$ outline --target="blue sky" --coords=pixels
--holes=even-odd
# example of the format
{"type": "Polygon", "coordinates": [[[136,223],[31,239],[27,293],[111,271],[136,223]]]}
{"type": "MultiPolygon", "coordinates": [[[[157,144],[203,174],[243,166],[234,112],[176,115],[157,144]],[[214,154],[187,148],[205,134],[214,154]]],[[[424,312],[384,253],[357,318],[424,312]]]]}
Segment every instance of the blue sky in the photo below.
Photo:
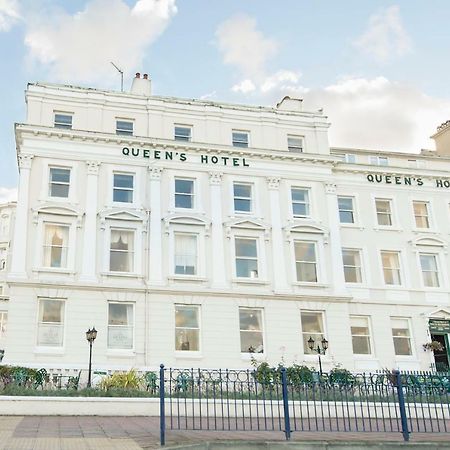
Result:
{"type": "Polygon", "coordinates": [[[0,88],[2,103],[0,110],[0,201],[13,197],[18,178],[17,174],[13,124],[25,120],[24,90],[28,81],[49,81],[111,89],[119,88],[119,79],[109,61],[113,61],[125,70],[125,90],[129,87],[134,71],[148,72],[152,78],[154,94],[268,105],[273,105],[286,94],[304,98],[304,107],[307,111],[323,107],[331,122],[330,141],[332,145],[417,152],[422,148],[434,148],[429,137],[440,123],[450,118],[450,96],[448,84],[450,35],[448,28],[450,5],[446,0],[427,2],[415,0],[396,1],[348,0],[333,1],[289,0],[229,0],[225,1],[197,0],[90,0],[86,1],[26,0],[0,0],[0,56],[2,63],[0,88]]]}

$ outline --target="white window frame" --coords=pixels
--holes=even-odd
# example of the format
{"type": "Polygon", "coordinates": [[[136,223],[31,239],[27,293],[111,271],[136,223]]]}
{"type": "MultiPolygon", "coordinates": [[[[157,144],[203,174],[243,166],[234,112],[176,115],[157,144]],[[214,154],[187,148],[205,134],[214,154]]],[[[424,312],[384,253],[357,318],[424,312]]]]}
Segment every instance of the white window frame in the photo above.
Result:
{"type": "Polygon", "coordinates": [[[112,183],[112,202],[115,204],[126,205],[131,206],[136,204],[135,200],[136,188],[136,174],[132,172],[117,171],[113,170],[112,177],[113,182],[112,183]],[[114,185],[114,181],[115,175],[120,175],[131,176],[133,181],[133,186],[130,190],[130,188],[115,187],[114,185]],[[119,190],[127,191],[131,191],[132,193],[132,201],[130,202],[125,202],[115,201],[114,198],[114,192],[116,189],[119,190]]]}
{"type": "Polygon", "coordinates": [[[143,169],[137,168],[134,170],[125,166],[112,165],[107,167],[107,180],[108,186],[106,198],[107,207],[114,208],[120,207],[123,208],[137,208],[141,206],[141,191],[140,187],[143,174],[142,175],[142,170],[146,170],[146,168],[143,169]],[[115,202],[113,194],[114,190],[114,174],[133,175],[133,203],[124,202],[115,202]]]}
{"type": "Polygon", "coordinates": [[[405,269],[405,264],[403,258],[405,253],[404,249],[392,248],[389,249],[383,248],[377,250],[378,254],[381,282],[382,280],[382,285],[389,289],[394,289],[403,288],[408,285],[405,269]],[[398,253],[399,268],[400,280],[400,284],[388,284],[385,282],[383,261],[382,260],[382,252],[391,253],[398,253]]]}
{"type": "MultiPolygon", "coordinates": [[[[317,361],[317,354],[315,351],[309,354],[309,347],[305,348],[303,340],[303,335],[310,334],[303,331],[302,320],[302,313],[306,313],[317,314],[321,316],[321,318],[323,329],[323,337],[327,337],[327,332],[326,315],[324,310],[316,310],[304,309],[300,308],[299,312],[300,312],[299,322],[301,347],[303,351],[303,355],[306,361],[317,361]]],[[[322,359],[329,359],[329,348],[325,354],[326,355],[321,355],[322,359]]],[[[317,341],[314,343],[317,345],[317,341]]]]}
{"type": "Polygon", "coordinates": [[[66,201],[70,198],[72,179],[72,172],[71,167],[50,165],[48,173],[49,173],[48,178],[48,198],[52,200],[56,199],[60,201],[64,200],[66,201]],[[52,169],[61,170],[68,170],[69,172],[69,181],[68,183],[64,182],[52,182],[51,177],[52,169]],[[67,197],[63,197],[53,196],[51,194],[53,185],[59,185],[68,186],[68,193],[67,197]]]}
{"type": "Polygon", "coordinates": [[[267,347],[266,349],[267,343],[266,334],[265,312],[263,307],[243,306],[239,306],[238,309],[239,338],[239,350],[242,358],[249,358],[253,357],[256,359],[264,358],[267,353],[267,347]],[[246,310],[256,310],[260,311],[261,315],[261,320],[262,328],[261,333],[263,345],[263,352],[256,352],[252,353],[248,352],[242,352],[241,350],[242,344],[241,339],[241,335],[242,331],[246,332],[250,330],[242,330],[241,328],[240,315],[240,311],[245,309],[246,310]]]}
{"type": "Polygon", "coordinates": [[[116,117],[115,120],[115,134],[118,136],[135,136],[135,123],[133,119],[116,117]],[[120,128],[119,129],[118,123],[120,122],[127,123],[132,125],[132,131],[130,134],[128,130],[120,128]]]}
{"type": "Polygon", "coordinates": [[[107,300],[107,315],[105,328],[107,331],[107,339],[106,337],[107,344],[107,353],[134,353],[136,344],[135,336],[136,332],[136,302],[127,302],[112,300],[107,300]],[[133,309],[133,315],[132,313],[133,318],[132,343],[133,344],[131,348],[125,348],[109,347],[109,326],[116,327],[125,327],[122,325],[109,325],[109,304],[131,305],[133,309]]]}
{"type": "Polygon", "coordinates": [[[174,319],[173,323],[174,339],[174,351],[176,356],[181,357],[197,356],[201,354],[202,350],[202,309],[200,304],[175,303],[174,306],[174,319]],[[198,350],[176,350],[176,335],[177,329],[194,329],[196,328],[182,327],[176,327],[176,311],[177,307],[188,308],[194,308],[197,310],[198,330],[198,350]]]}
{"type": "Polygon", "coordinates": [[[175,123],[173,129],[173,139],[178,142],[192,142],[193,140],[193,126],[184,124],[175,123]],[[189,139],[177,139],[176,129],[179,128],[189,129],[190,131],[189,139]]]}
{"type": "Polygon", "coordinates": [[[321,281],[320,274],[319,252],[318,251],[317,241],[302,238],[302,239],[298,238],[293,240],[294,257],[295,271],[295,279],[296,283],[300,284],[309,285],[315,285],[321,281]],[[302,262],[308,264],[313,264],[306,261],[297,261],[295,247],[297,243],[313,244],[314,248],[315,261],[316,281],[308,281],[298,280],[297,269],[297,262],[302,262]]]}
{"type": "Polygon", "coordinates": [[[441,260],[441,256],[439,252],[436,252],[424,250],[418,250],[417,253],[418,268],[420,273],[421,287],[425,289],[436,290],[442,289],[446,284],[444,279],[441,260]],[[435,258],[437,275],[438,286],[427,286],[425,283],[424,272],[421,264],[420,255],[432,256],[435,258]]]}
{"type": "Polygon", "coordinates": [[[173,208],[178,211],[198,211],[198,204],[197,206],[198,200],[197,198],[198,196],[197,179],[189,176],[177,175],[173,177],[173,191],[172,200],[173,208]],[[177,194],[176,189],[176,180],[187,181],[192,182],[193,189],[191,194],[177,194]],[[175,199],[176,195],[190,195],[192,204],[192,208],[187,208],[176,206],[176,201],[175,199]]]}
{"type": "Polygon", "coordinates": [[[247,148],[251,147],[250,138],[250,131],[248,130],[246,130],[232,129],[231,134],[231,145],[235,148],[247,148]],[[248,135],[247,136],[247,145],[245,146],[238,146],[234,145],[235,141],[234,136],[235,133],[244,134],[248,135]]]}
{"type": "MultiPolygon", "coordinates": [[[[371,322],[371,316],[350,314],[349,319],[350,327],[350,331],[352,343],[352,353],[355,358],[359,358],[361,359],[374,357],[375,353],[373,335],[372,327],[371,322]],[[353,318],[363,318],[367,320],[367,325],[369,334],[368,334],[370,349],[370,353],[365,354],[363,353],[354,353],[353,348],[353,334],[351,330],[351,325],[352,327],[351,320],[353,318]]],[[[365,335],[354,335],[357,336],[367,336],[365,335]]]]}
{"type": "Polygon", "coordinates": [[[304,145],[305,141],[304,137],[305,136],[288,134],[287,137],[287,148],[290,153],[294,153],[295,154],[304,152],[304,145]],[[300,140],[301,142],[301,146],[290,146],[289,144],[289,140],[291,139],[300,140]]]}
{"type": "Polygon", "coordinates": [[[345,283],[351,285],[358,286],[362,286],[360,285],[365,284],[364,263],[363,254],[363,250],[360,248],[342,247],[342,258],[343,256],[343,252],[346,251],[350,251],[357,252],[359,256],[360,264],[359,268],[360,276],[361,281],[357,282],[346,281],[345,278],[345,265],[343,260],[344,277],[345,283]]]}
{"type": "MultiPolygon", "coordinates": [[[[48,222],[44,222],[43,225],[44,234],[43,238],[42,257],[41,267],[52,270],[55,269],[67,269],[69,262],[68,258],[69,254],[70,234],[70,229],[71,225],[69,224],[54,223],[48,222]],[[67,241],[66,245],[61,246],[62,253],[66,248],[66,264],[59,267],[45,266],[45,256],[47,245],[45,238],[47,226],[52,226],[66,228],[68,229],[67,236],[67,241]]],[[[51,253],[54,246],[50,244],[48,247],[50,247],[50,251],[51,253]]]]}
{"type": "Polygon", "coordinates": [[[54,128],[70,130],[73,129],[73,122],[74,114],[73,112],[53,111],[53,126],[54,128]],[[71,122],[70,126],[66,126],[66,124],[62,122],[57,122],[56,117],[57,115],[70,117],[71,118],[71,122]]]}
{"type": "Polygon", "coordinates": [[[200,257],[199,256],[200,244],[199,242],[200,238],[198,232],[193,232],[173,230],[173,248],[174,250],[172,254],[173,255],[172,262],[172,273],[174,277],[183,277],[195,278],[199,277],[199,261],[200,257]],[[197,273],[191,274],[180,274],[176,273],[176,256],[177,258],[176,249],[176,242],[177,236],[195,236],[195,245],[196,249],[195,260],[195,272],[197,273]]]}
{"type": "Polygon", "coordinates": [[[54,203],[75,203],[78,186],[77,183],[77,176],[78,164],[75,162],[71,162],[63,165],[55,164],[51,161],[47,160],[43,173],[40,197],[40,201],[46,201],[54,203]],[[50,197],[50,168],[65,169],[70,169],[70,181],[69,188],[68,197],[50,197]]]}
{"type": "MultiPolygon", "coordinates": [[[[232,206],[233,214],[240,215],[251,215],[255,214],[255,184],[251,182],[245,182],[237,180],[232,180],[232,206]],[[245,186],[250,186],[250,211],[236,211],[235,206],[235,201],[234,188],[235,184],[245,186]]],[[[247,200],[247,197],[237,197],[238,199],[242,199],[247,200]]]]}
{"type": "Polygon", "coordinates": [[[430,200],[425,200],[414,198],[416,199],[412,199],[411,204],[412,215],[413,221],[413,228],[414,230],[418,230],[422,232],[433,231],[434,229],[434,222],[432,214],[433,208],[430,200]],[[416,221],[416,216],[414,210],[414,204],[415,202],[419,203],[423,203],[426,204],[427,216],[426,216],[428,220],[428,227],[418,227],[416,221]]]}
{"type": "Polygon", "coordinates": [[[312,217],[312,188],[310,187],[299,186],[291,185],[289,190],[290,200],[290,205],[292,217],[295,219],[307,219],[312,217]],[[303,216],[294,214],[294,203],[300,203],[302,202],[294,201],[292,198],[292,191],[294,190],[302,190],[307,192],[308,201],[306,202],[307,206],[308,214],[307,214],[303,216]]]}
{"type": "Polygon", "coordinates": [[[51,353],[54,352],[63,352],[65,347],[66,340],[67,306],[67,299],[62,298],[45,297],[41,296],[37,298],[36,324],[35,343],[36,347],[39,351],[51,353]],[[43,300],[57,301],[62,302],[63,306],[62,321],[62,344],[53,346],[51,345],[43,345],[39,343],[39,335],[40,315],[40,302],[43,300]]]}
{"type": "MultiPolygon", "coordinates": [[[[358,226],[358,221],[357,206],[356,197],[353,195],[342,194],[338,194],[337,196],[338,218],[340,226],[342,226],[353,227],[358,226]],[[340,216],[339,199],[340,198],[351,198],[352,200],[352,204],[353,210],[352,208],[353,216],[353,222],[341,222],[340,216]]],[[[350,210],[346,210],[344,211],[348,211],[350,210]]]]}
{"type": "Polygon", "coordinates": [[[391,316],[389,318],[390,328],[390,332],[392,340],[393,351],[395,359],[400,360],[404,360],[413,359],[415,356],[415,348],[412,329],[411,322],[411,317],[391,316]],[[406,320],[408,325],[409,337],[410,344],[411,350],[411,354],[409,355],[397,355],[395,351],[394,338],[392,331],[392,319],[395,319],[406,320]]]}
{"type": "Polygon", "coordinates": [[[375,200],[373,202],[375,210],[375,220],[376,228],[385,229],[390,229],[395,228],[396,224],[396,219],[394,209],[394,202],[392,198],[390,197],[381,197],[377,196],[372,198],[375,200]],[[384,225],[379,223],[378,218],[377,201],[385,201],[389,202],[390,210],[390,216],[391,224],[389,225],[384,225]]]}
{"type": "MultiPolygon", "coordinates": [[[[259,249],[260,245],[258,237],[254,236],[250,236],[238,234],[235,235],[233,240],[234,248],[234,258],[233,262],[234,270],[234,277],[238,280],[258,280],[261,278],[260,265],[261,267],[260,260],[260,251],[259,249]],[[236,251],[236,240],[250,240],[255,241],[256,251],[256,255],[257,277],[239,277],[237,274],[237,270],[236,266],[238,257],[236,251]]],[[[241,259],[246,259],[253,260],[256,258],[244,257],[239,257],[241,259]]]]}

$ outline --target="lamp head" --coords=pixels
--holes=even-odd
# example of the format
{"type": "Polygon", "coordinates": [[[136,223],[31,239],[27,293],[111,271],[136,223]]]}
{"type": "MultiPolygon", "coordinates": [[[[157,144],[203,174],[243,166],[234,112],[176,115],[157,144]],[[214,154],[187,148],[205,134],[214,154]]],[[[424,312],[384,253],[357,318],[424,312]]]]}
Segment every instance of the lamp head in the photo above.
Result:
{"type": "Polygon", "coordinates": [[[86,338],[88,342],[92,342],[96,339],[97,335],[97,331],[94,326],[93,328],[88,330],[86,333],[86,338]]]}
{"type": "Polygon", "coordinates": [[[328,348],[328,342],[325,338],[324,336],[323,339],[321,341],[322,347],[325,352],[328,348]]]}
{"type": "Polygon", "coordinates": [[[312,351],[314,349],[314,345],[315,343],[314,339],[310,336],[310,337],[307,342],[308,344],[309,349],[312,351]]]}

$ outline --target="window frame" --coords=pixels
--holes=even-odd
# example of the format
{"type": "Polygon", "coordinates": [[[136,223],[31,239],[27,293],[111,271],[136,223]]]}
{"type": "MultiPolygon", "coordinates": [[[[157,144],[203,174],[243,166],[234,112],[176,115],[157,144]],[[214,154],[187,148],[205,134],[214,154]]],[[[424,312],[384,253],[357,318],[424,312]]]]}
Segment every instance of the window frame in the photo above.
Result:
{"type": "MultiPolygon", "coordinates": [[[[425,289],[434,289],[432,290],[442,289],[444,286],[444,279],[441,268],[440,255],[438,252],[422,251],[417,252],[418,263],[418,267],[421,274],[421,286],[425,289]],[[421,256],[430,256],[434,257],[436,268],[436,272],[437,286],[428,286],[425,282],[424,272],[421,261],[421,256]]],[[[432,271],[426,271],[427,273],[432,271]]]]}
{"type": "Polygon", "coordinates": [[[312,285],[316,285],[321,282],[320,273],[319,253],[318,248],[317,241],[308,239],[300,238],[293,238],[294,262],[294,269],[295,277],[294,279],[297,284],[312,285]],[[296,244],[300,243],[312,244],[314,249],[314,253],[315,259],[314,263],[307,261],[297,261],[296,250],[296,244]],[[310,265],[310,264],[314,264],[315,267],[316,281],[309,281],[299,280],[298,277],[297,263],[302,263],[310,265]]]}
{"type": "Polygon", "coordinates": [[[376,227],[384,229],[393,229],[396,225],[395,215],[394,210],[394,202],[392,198],[388,197],[374,197],[376,227]],[[389,214],[390,222],[392,222],[388,225],[382,224],[380,224],[379,219],[379,214],[384,215],[382,216],[387,216],[387,214],[378,211],[377,202],[378,201],[384,201],[389,203],[389,214]]]}
{"type": "Polygon", "coordinates": [[[200,304],[174,303],[174,340],[174,349],[175,355],[182,356],[193,355],[197,355],[201,354],[202,350],[202,320],[201,311],[202,309],[200,304]],[[187,350],[177,349],[177,329],[187,330],[198,330],[198,350],[187,350]],[[176,314],[177,308],[195,308],[197,312],[197,322],[198,326],[197,328],[185,327],[177,327],[176,322],[176,314]]]}
{"type": "Polygon", "coordinates": [[[194,211],[198,209],[197,190],[196,184],[198,179],[194,178],[181,176],[174,176],[173,181],[173,206],[176,210],[189,211],[194,211]],[[180,193],[175,189],[177,189],[176,185],[178,180],[181,181],[187,181],[192,183],[192,193],[188,194],[189,193],[180,193]],[[191,203],[191,207],[176,206],[177,200],[176,202],[177,195],[185,196],[189,196],[191,203]]]}
{"type": "Polygon", "coordinates": [[[136,316],[136,302],[126,302],[114,300],[107,300],[107,324],[106,322],[107,335],[106,344],[107,352],[114,352],[123,353],[127,352],[134,353],[135,351],[135,344],[136,316]],[[132,318],[133,322],[132,329],[132,344],[131,348],[110,347],[109,330],[110,327],[130,327],[130,325],[110,325],[109,321],[110,315],[110,304],[115,304],[128,306],[132,306],[132,318]]]}
{"type": "Polygon", "coordinates": [[[118,136],[135,136],[135,124],[133,119],[125,118],[120,118],[116,117],[115,120],[115,134],[118,136]],[[131,132],[125,128],[119,128],[119,123],[122,123],[131,124],[131,132]]]}
{"type": "Polygon", "coordinates": [[[53,127],[56,128],[61,129],[65,129],[69,130],[73,129],[73,121],[74,113],[71,112],[53,111],[53,127]],[[70,117],[70,127],[67,123],[57,121],[56,116],[61,116],[70,117]]]}
{"type": "Polygon", "coordinates": [[[175,141],[182,142],[192,142],[193,140],[193,127],[192,125],[180,124],[176,123],[174,124],[173,133],[173,138],[175,141]],[[183,137],[183,135],[177,135],[176,130],[177,132],[177,128],[184,129],[188,129],[189,131],[189,135],[188,139],[178,138],[177,140],[177,137],[183,137]]]}
{"type": "MultiPolygon", "coordinates": [[[[402,259],[403,251],[398,249],[379,249],[378,252],[380,264],[381,272],[381,278],[383,285],[388,287],[389,289],[396,288],[401,288],[406,286],[406,279],[403,267],[404,265],[402,259]],[[398,268],[398,272],[400,280],[400,284],[390,284],[386,283],[384,272],[383,257],[382,253],[392,253],[397,254],[397,258],[399,266],[398,268]]],[[[394,269],[389,269],[392,270],[394,269]]]]}
{"type": "Polygon", "coordinates": [[[73,176],[72,174],[74,169],[70,166],[60,166],[51,164],[48,166],[47,187],[47,198],[53,201],[66,201],[71,199],[72,184],[73,176]],[[58,182],[52,181],[52,169],[61,170],[69,170],[69,182],[58,182]],[[51,195],[52,193],[52,185],[57,185],[68,186],[67,196],[55,196],[51,195]]]}
{"type": "Polygon", "coordinates": [[[290,204],[292,217],[295,219],[308,219],[312,217],[312,205],[311,198],[312,188],[310,187],[296,186],[292,185],[289,190],[290,196],[290,204]],[[303,204],[302,202],[296,201],[292,198],[294,190],[301,191],[306,191],[307,195],[307,201],[304,203],[307,206],[305,208],[308,214],[302,215],[296,215],[294,212],[294,204],[303,204]]]}
{"type": "Polygon", "coordinates": [[[251,215],[255,213],[255,207],[254,203],[255,193],[254,195],[255,184],[251,182],[245,182],[236,180],[232,180],[232,209],[234,214],[251,215]],[[250,197],[235,196],[235,188],[234,190],[235,185],[246,186],[250,187],[250,197]],[[236,210],[236,205],[235,203],[236,199],[241,200],[245,200],[250,202],[250,207],[249,211],[236,210]]]}
{"type": "MultiPolygon", "coordinates": [[[[236,280],[241,281],[246,281],[250,280],[253,281],[257,281],[262,279],[261,265],[260,260],[261,256],[260,247],[260,239],[256,236],[236,234],[233,240],[233,253],[234,257],[233,262],[233,273],[236,280]],[[250,240],[255,241],[256,257],[257,277],[246,277],[238,276],[237,271],[237,258],[238,260],[237,251],[236,240],[250,240]]],[[[255,260],[255,258],[249,257],[239,257],[239,259],[250,260],[255,260]]]]}
{"type": "MultiPolygon", "coordinates": [[[[321,318],[321,322],[323,331],[322,334],[322,338],[327,336],[326,318],[325,311],[321,310],[316,310],[300,309],[300,321],[301,343],[303,351],[303,355],[307,360],[310,359],[317,358],[317,354],[315,351],[311,351],[307,345],[305,347],[304,335],[312,336],[312,334],[316,335],[319,333],[304,332],[303,328],[302,319],[302,313],[311,314],[318,314],[321,318]]],[[[329,349],[328,347],[326,354],[321,357],[325,358],[329,357],[329,349]]]]}
{"type": "Polygon", "coordinates": [[[351,195],[339,194],[337,196],[338,215],[339,217],[339,224],[342,226],[357,226],[358,224],[358,218],[356,210],[356,197],[351,195]],[[350,211],[349,209],[341,210],[339,203],[339,198],[351,199],[352,201],[352,208],[350,211]],[[351,211],[353,220],[352,222],[342,222],[341,219],[341,211],[346,212],[347,212],[351,211]]]}
{"type": "Polygon", "coordinates": [[[136,174],[132,172],[128,172],[118,171],[113,170],[112,175],[112,201],[114,204],[129,205],[134,205],[136,202],[135,196],[136,178],[136,174]],[[115,177],[116,175],[120,175],[131,176],[133,185],[132,188],[116,187],[115,184],[115,177]],[[116,190],[131,192],[132,194],[132,201],[130,202],[123,202],[114,200],[114,195],[116,190]]]}
{"type": "Polygon", "coordinates": [[[344,272],[344,280],[346,284],[353,285],[357,285],[359,286],[365,283],[365,280],[363,266],[363,250],[360,248],[342,247],[341,252],[342,250],[342,261],[344,272]],[[347,281],[345,278],[345,268],[348,267],[353,267],[358,268],[358,266],[346,266],[344,260],[344,251],[348,251],[355,252],[358,254],[359,258],[359,273],[360,281],[352,282],[354,281],[347,281]]]}
{"type": "Polygon", "coordinates": [[[360,315],[350,314],[349,319],[350,327],[350,331],[352,343],[352,353],[354,357],[359,358],[367,358],[374,357],[375,355],[374,347],[374,343],[372,335],[373,335],[371,323],[371,316],[365,315],[360,315]],[[368,338],[370,349],[370,353],[354,353],[353,338],[355,336],[363,336],[368,338]],[[367,325],[368,335],[353,335],[352,329],[351,319],[353,318],[358,319],[363,318],[367,321],[367,325]]]}
{"type": "Polygon", "coordinates": [[[288,134],[287,137],[287,148],[289,153],[295,153],[293,154],[303,153],[304,151],[304,144],[305,140],[304,136],[288,134]],[[289,142],[290,139],[299,140],[301,144],[301,146],[295,145],[290,145],[289,142]]]}
{"type": "Polygon", "coordinates": [[[240,306],[238,306],[238,313],[239,335],[239,349],[241,357],[245,358],[254,357],[257,359],[264,357],[267,353],[266,348],[267,342],[265,333],[266,327],[265,320],[264,307],[240,306]],[[257,332],[261,333],[263,352],[242,352],[242,342],[241,333],[244,332],[248,332],[253,333],[257,332]],[[261,322],[262,330],[242,330],[241,325],[241,316],[240,314],[241,310],[258,311],[261,315],[261,322]]]}
{"type": "MultiPolygon", "coordinates": [[[[415,357],[415,352],[413,336],[411,324],[411,317],[390,316],[389,321],[390,319],[390,326],[394,355],[396,359],[410,359],[415,357]],[[406,320],[408,327],[408,333],[409,345],[412,352],[408,355],[399,355],[396,353],[394,339],[392,323],[393,320],[406,320]]],[[[404,337],[397,336],[396,339],[403,339],[404,337]]]]}
{"type": "Polygon", "coordinates": [[[67,320],[66,316],[67,312],[67,299],[60,298],[44,297],[37,297],[36,326],[35,342],[36,348],[41,349],[46,352],[59,351],[64,351],[66,340],[66,324],[67,320]],[[62,324],[58,326],[60,326],[62,330],[61,333],[61,345],[47,345],[40,343],[39,339],[39,335],[40,323],[45,324],[49,323],[51,324],[57,322],[46,322],[40,321],[40,305],[41,301],[56,301],[61,303],[63,310],[61,314],[62,324]]]}
{"type": "Polygon", "coordinates": [[[250,131],[246,130],[232,129],[231,134],[231,145],[236,148],[247,148],[251,147],[250,142],[250,131]],[[235,138],[235,134],[244,134],[247,136],[247,140],[245,141],[236,140],[235,138]],[[247,144],[245,145],[235,145],[240,143],[247,144]]]}
{"type": "Polygon", "coordinates": [[[432,216],[432,214],[431,201],[427,200],[424,200],[412,199],[411,205],[413,217],[413,228],[416,230],[424,231],[428,231],[433,230],[433,226],[434,222],[432,216]],[[426,216],[421,215],[417,216],[414,209],[414,204],[416,203],[420,203],[425,205],[426,207],[426,216]],[[427,222],[428,226],[426,227],[421,227],[417,226],[417,217],[426,217],[427,222]]]}
{"type": "Polygon", "coordinates": [[[190,231],[182,231],[174,228],[173,233],[173,245],[172,274],[174,277],[193,278],[198,278],[200,275],[199,252],[200,254],[200,240],[201,238],[198,232],[190,231]],[[191,236],[195,237],[195,247],[196,251],[195,258],[195,274],[177,273],[176,270],[176,260],[177,256],[176,251],[176,242],[177,236],[191,236]]]}

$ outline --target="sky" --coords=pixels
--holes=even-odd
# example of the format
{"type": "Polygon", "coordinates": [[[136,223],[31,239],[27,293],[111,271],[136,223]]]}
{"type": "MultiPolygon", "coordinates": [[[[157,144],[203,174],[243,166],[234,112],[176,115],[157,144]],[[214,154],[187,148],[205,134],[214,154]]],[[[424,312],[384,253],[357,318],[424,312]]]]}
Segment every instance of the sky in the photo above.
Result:
{"type": "Polygon", "coordinates": [[[415,152],[423,148],[434,149],[433,141],[429,139],[440,123],[450,119],[449,57],[450,41],[450,1],[401,0],[397,1],[369,0],[109,0],[0,0],[0,202],[15,199],[18,180],[14,134],[14,124],[25,120],[24,91],[28,82],[44,81],[120,90],[120,78],[110,61],[125,70],[124,87],[129,90],[134,72],[150,73],[154,95],[209,99],[217,101],[273,106],[286,95],[303,98],[304,109],[314,111],[322,107],[330,122],[329,139],[332,146],[415,152]]]}

